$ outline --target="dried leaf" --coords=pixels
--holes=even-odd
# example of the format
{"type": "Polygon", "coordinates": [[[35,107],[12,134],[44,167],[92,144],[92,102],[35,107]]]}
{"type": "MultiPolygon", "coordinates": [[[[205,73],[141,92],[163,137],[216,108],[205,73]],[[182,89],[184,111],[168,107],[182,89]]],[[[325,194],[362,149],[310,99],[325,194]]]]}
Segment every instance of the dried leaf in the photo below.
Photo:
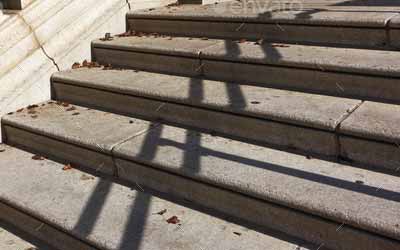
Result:
{"type": "Polygon", "coordinates": [[[78,112],[76,112],[71,115],[75,116],[81,114],[78,112]]]}
{"type": "Polygon", "coordinates": [[[66,109],[66,111],[72,111],[76,110],[76,107],[74,106],[69,107],[71,108],[66,109]]]}
{"type": "Polygon", "coordinates": [[[88,67],[89,66],[89,62],[86,60],[85,59],[82,63],[82,67],[88,67]]]}
{"type": "Polygon", "coordinates": [[[165,221],[169,224],[176,224],[180,223],[180,221],[177,216],[173,216],[167,220],[165,221]]]}
{"type": "Polygon", "coordinates": [[[29,109],[28,114],[36,114],[38,112],[34,110],[30,110],[29,109]]]}
{"type": "Polygon", "coordinates": [[[65,165],[62,169],[63,171],[67,171],[72,169],[72,166],[69,164],[65,165]]]}
{"type": "Polygon", "coordinates": [[[71,68],[73,69],[77,69],[81,67],[80,63],[79,62],[75,62],[72,66],[71,68]]]}
{"type": "Polygon", "coordinates": [[[32,114],[31,118],[35,119],[39,117],[37,115],[33,115],[32,114]]]}
{"type": "Polygon", "coordinates": [[[156,213],[156,214],[160,215],[164,215],[167,211],[167,209],[163,209],[165,210],[162,210],[156,213]]]}
{"type": "Polygon", "coordinates": [[[25,108],[20,108],[22,109],[18,109],[17,112],[18,113],[22,112],[24,109],[25,108]]]}
{"type": "Polygon", "coordinates": [[[32,160],[37,160],[41,161],[45,159],[43,156],[38,155],[34,155],[33,157],[32,155],[32,160]]]}
{"type": "Polygon", "coordinates": [[[240,236],[243,235],[239,232],[232,232],[236,235],[240,236]]]}
{"type": "Polygon", "coordinates": [[[27,110],[37,108],[40,106],[36,105],[30,105],[26,108],[29,109],[27,110]]]}

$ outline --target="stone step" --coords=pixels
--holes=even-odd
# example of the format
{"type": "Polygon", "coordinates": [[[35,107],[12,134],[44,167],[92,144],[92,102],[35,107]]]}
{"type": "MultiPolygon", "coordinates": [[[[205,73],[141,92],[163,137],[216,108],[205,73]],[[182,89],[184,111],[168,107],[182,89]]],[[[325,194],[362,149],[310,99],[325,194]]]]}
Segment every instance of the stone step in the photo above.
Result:
{"type": "Polygon", "coordinates": [[[92,53],[93,59],[103,64],[111,64],[117,67],[127,67],[152,71],[190,76],[200,76],[210,79],[252,84],[261,86],[309,92],[387,102],[400,103],[400,87],[398,83],[400,76],[400,67],[397,62],[400,58],[400,52],[342,48],[266,43],[260,44],[249,42],[209,39],[196,39],[181,37],[143,36],[137,35],[128,37],[116,37],[108,41],[97,40],[92,43],[92,53]]]}
{"type": "MultiPolygon", "coordinates": [[[[137,190],[112,181],[112,179],[102,178],[77,169],[63,170],[65,166],[46,159],[40,160],[32,160],[33,155],[11,147],[6,147],[5,151],[0,159],[0,176],[4,185],[0,191],[0,218],[9,221],[23,230],[32,231],[44,240],[51,242],[62,250],[80,249],[91,250],[99,249],[110,250],[151,250],[166,249],[187,250],[210,249],[252,249],[261,250],[265,248],[287,250],[311,250],[317,247],[284,234],[260,229],[248,224],[230,221],[221,214],[206,210],[189,202],[173,199],[166,195],[152,193],[147,187],[138,185],[137,190]],[[169,224],[167,220],[177,215],[177,224],[169,224]],[[35,223],[28,223],[36,220],[36,230],[31,228],[35,223]],[[51,228],[55,228],[52,236],[49,233],[51,228]]],[[[17,248],[22,250],[26,248],[17,248]]]]}
{"type": "Polygon", "coordinates": [[[268,41],[309,44],[321,44],[335,46],[343,46],[386,49],[391,50],[398,50],[400,46],[399,38],[400,30],[396,23],[391,21],[399,17],[400,5],[397,1],[358,1],[362,4],[357,4],[357,1],[342,0],[338,1],[303,1],[289,0],[285,1],[267,0],[261,0],[239,1],[241,0],[202,6],[173,6],[130,12],[127,16],[129,29],[144,32],[153,32],[180,36],[184,36],[241,39],[264,39],[268,41]]]}
{"type": "MultiPolygon", "coordinates": [[[[30,150],[39,154],[107,174],[111,174],[124,181],[149,187],[202,205],[261,226],[265,226],[303,240],[332,249],[377,250],[396,249],[400,247],[400,232],[399,221],[400,203],[398,177],[391,175],[319,160],[225,138],[167,125],[128,117],[61,103],[46,103],[16,113],[3,118],[3,132],[8,144],[30,150]]],[[[8,184],[0,192],[5,195],[11,193],[8,189],[19,191],[28,197],[32,197],[22,188],[15,189],[13,185],[8,184]]],[[[34,181],[36,185],[41,185],[40,178],[28,173],[29,177],[20,179],[24,183],[28,179],[34,181]]],[[[65,204],[50,199],[53,205],[45,204],[49,208],[65,204]]],[[[17,178],[3,177],[7,181],[12,181],[17,178]]],[[[45,175],[41,178],[53,179],[50,175],[45,175]]],[[[37,188],[47,194],[47,188],[37,188]]],[[[32,207],[36,202],[26,202],[32,207]]],[[[56,215],[47,213],[50,219],[56,215]]],[[[41,176],[36,167],[34,172],[41,176]]],[[[6,174],[14,174],[7,169],[6,174]]],[[[72,190],[63,188],[68,193],[72,190]]],[[[73,195],[78,198],[84,195],[73,195]]],[[[72,210],[71,214],[78,214],[72,210]]]]}
{"type": "Polygon", "coordinates": [[[338,153],[335,131],[343,119],[362,102],[357,100],[311,94],[246,85],[242,85],[192,78],[130,70],[80,69],[57,73],[52,78],[52,99],[92,107],[127,115],[143,117],[152,120],[161,120],[165,122],[203,129],[207,131],[241,138],[308,153],[332,157],[336,157],[338,153]]]}
{"type": "Polygon", "coordinates": [[[350,99],[274,89],[241,84],[234,84],[216,81],[131,70],[105,70],[92,68],[75,70],[57,73],[52,78],[52,96],[57,100],[95,108],[120,114],[189,127],[243,140],[255,142],[285,150],[318,157],[339,159],[371,166],[379,170],[387,169],[393,171],[399,171],[400,157],[399,151],[400,137],[400,105],[366,102],[350,99]]]}
{"type": "Polygon", "coordinates": [[[5,250],[56,250],[55,248],[51,248],[45,244],[41,242],[15,227],[9,224],[4,222],[0,218],[0,249],[5,250]]]}

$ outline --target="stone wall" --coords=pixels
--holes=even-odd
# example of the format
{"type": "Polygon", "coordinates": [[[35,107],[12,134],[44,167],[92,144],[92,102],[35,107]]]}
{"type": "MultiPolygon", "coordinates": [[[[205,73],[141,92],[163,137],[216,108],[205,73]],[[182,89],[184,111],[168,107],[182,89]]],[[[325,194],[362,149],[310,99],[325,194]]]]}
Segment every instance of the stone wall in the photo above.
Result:
{"type": "Polygon", "coordinates": [[[168,0],[109,0],[105,1],[93,0],[33,0],[24,10],[16,11],[0,10],[0,116],[31,104],[44,101],[50,99],[50,77],[55,71],[68,69],[76,61],[80,62],[86,59],[90,59],[90,44],[92,40],[103,36],[107,31],[113,34],[125,32],[125,14],[130,10],[149,8],[166,5],[175,1],[168,0]]]}

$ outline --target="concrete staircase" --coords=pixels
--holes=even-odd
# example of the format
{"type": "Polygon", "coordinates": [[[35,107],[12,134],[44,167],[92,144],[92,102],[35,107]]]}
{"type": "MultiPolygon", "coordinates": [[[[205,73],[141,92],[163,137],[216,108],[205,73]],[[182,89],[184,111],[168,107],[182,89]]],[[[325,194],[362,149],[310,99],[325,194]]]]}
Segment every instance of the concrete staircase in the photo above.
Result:
{"type": "Polygon", "coordinates": [[[400,73],[397,35],[400,7],[392,2],[363,1],[363,6],[357,6],[357,1],[309,1],[301,9],[279,10],[283,2],[252,2],[251,6],[269,3],[272,9],[267,13],[249,12],[249,5],[236,1],[203,6],[185,5],[128,13],[129,31],[118,36],[102,38],[92,43],[92,61],[74,65],[72,70],[54,74],[52,78],[52,100],[10,113],[2,119],[3,138],[8,145],[0,152],[2,187],[0,191],[0,219],[14,224],[57,249],[278,249],[387,250],[400,249],[400,125],[400,73]],[[233,16],[231,7],[239,11],[233,16]]]}

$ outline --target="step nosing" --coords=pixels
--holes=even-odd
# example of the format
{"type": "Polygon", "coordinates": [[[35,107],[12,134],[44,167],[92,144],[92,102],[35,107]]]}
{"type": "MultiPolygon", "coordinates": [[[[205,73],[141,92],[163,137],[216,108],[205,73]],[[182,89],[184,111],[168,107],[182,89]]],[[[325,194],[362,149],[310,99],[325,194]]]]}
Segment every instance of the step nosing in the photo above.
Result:
{"type": "Polygon", "coordinates": [[[74,81],[73,80],[69,81],[62,79],[54,78],[53,84],[61,83],[62,84],[76,86],[86,88],[128,96],[131,96],[148,100],[155,101],[160,101],[164,103],[168,103],[188,107],[205,110],[212,112],[224,113],[228,114],[247,118],[252,119],[257,119],[262,121],[273,122],[289,125],[301,128],[318,130],[319,131],[333,132],[336,130],[328,125],[325,125],[321,123],[303,122],[296,120],[291,121],[282,117],[274,116],[270,114],[264,117],[262,114],[251,112],[252,111],[242,112],[236,111],[223,106],[213,105],[210,103],[196,103],[184,102],[185,100],[177,98],[174,98],[156,95],[151,95],[147,93],[137,91],[129,90],[124,90],[116,88],[108,87],[102,87],[96,86],[96,82],[83,82],[78,80],[74,81]]]}
{"type": "Polygon", "coordinates": [[[357,23],[357,25],[352,25],[345,21],[342,23],[334,23],[336,24],[315,21],[315,23],[299,20],[295,21],[279,20],[267,20],[261,21],[256,18],[249,19],[247,18],[240,19],[236,18],[232,18],[226,17],[222,18],[206,16],[202,17],[196,16],[178,16],[160,15],[154,14],[156,15],[144,14],[145,15],[137,14],[127,14],[128,20],[146,20],[169,21],[186,21],[191,22],[214,23],[243,23],[251,25],[253,24],[260,25],[273,25],[280,24],[278,25],[299,26],[317,27],[340,28],[365,29],[375,29],[380,30],[385,29],[385,23],[372,25],[364,25],[357,23]]]}
{"type": "MultiPolygon", "coordinates": [[[[289,61],[281,63],[265,62],[267,63],[258,62],[258,58],[254,60],[245,58],[241,59],[230,59],[225,56],[227,55],[209,55],[201,49],[199,51],[201,52],[200,59],[198,53],[187,51],[179,51],[165,50],[158,48],[146,48],[131,46],[133,47],[122,45],[108,45],[104,43],[94,44],[94,49],[102,49],[110,51],[131,52],[144,54],[159,55],[181,58],[190,58],[216,62],[241,64],[248,65],[255,65],[276,68],[285,68],[327,73],[336,73],[346,75],[366,76],[376,78],[399,79],[400,73],[396,71],[393,76],[394,71],[372,70],[369,68],[363,68],[359,69],[355,68],[343,67],[339,65],[331,65],[319,64],[316,62],[293,62],[289,61]]],[[[218,45],[216,44],[212,46],[218,45]]]]}
{"type": "MultiPolygon", "coordinates": [[[[127,160],[133,163],[156,170],[169,175],[174,175],[198,183],[208,185],[217,189],[235,193],[276,206],[286,209],[292,210],[306,215],[340,224],[345,224],[348,226],[352,227],[356,230],[372,233],[376,233],[385,238],[396,239],[387,236],[387,234],[391,235],[395,232],[375,228],[371,228],[371,225],[362,225],[358,219],[352,220],[344,215],[337,217],[322,210],[318,210],[319,206],[315,206],[311,209],[309,207],[296,206],[278,199],[280,197],[274,198],[262,197],[252,192],[245,192],[244,189],[240,189],[214,181],[207,180],[207,178],[196,178],[196,176],[185,175],[185,174],[170,170],[163,166],[140,160],[139,161],[135,160],[131,157],[123,157],[123,154],[114,151],[113,155],[116,159],[127,160]]],[[[64,142],[66,144],[70,144],[72,143],[64,142]]],[[[72,145],[79,147],[78,145],[72,144],[72,145]]]]}

